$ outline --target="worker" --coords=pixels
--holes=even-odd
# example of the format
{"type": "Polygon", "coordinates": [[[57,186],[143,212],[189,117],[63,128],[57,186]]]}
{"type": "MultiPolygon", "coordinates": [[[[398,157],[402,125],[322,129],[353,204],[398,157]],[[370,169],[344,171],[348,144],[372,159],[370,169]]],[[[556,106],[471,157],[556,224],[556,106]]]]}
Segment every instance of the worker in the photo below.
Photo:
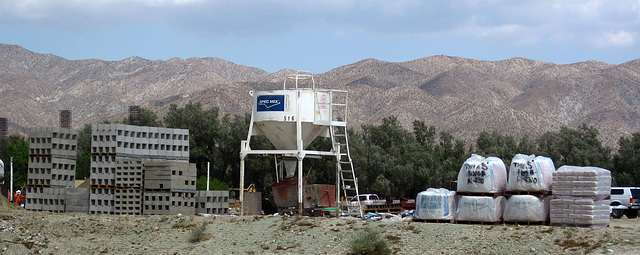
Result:
{"type": "Polygon", "coordinates": [[[16,205],[20,205],[20,201],[26,197],[23,195],[21,195],[21,190],[17,190],[15,196],[15,201],[16,205]]]}

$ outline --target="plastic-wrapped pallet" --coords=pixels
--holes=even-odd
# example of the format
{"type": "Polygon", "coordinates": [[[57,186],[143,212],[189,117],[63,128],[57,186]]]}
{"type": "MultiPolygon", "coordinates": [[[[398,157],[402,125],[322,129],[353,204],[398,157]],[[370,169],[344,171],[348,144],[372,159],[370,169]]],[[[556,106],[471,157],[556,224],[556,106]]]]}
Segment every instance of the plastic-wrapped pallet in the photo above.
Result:
{"type": "Polygon", "coordinates": [[[514,156],[511,162],[507,186],[506,190],[529,191],[549,191],[553,180],[553,173],[557,170],[551,158],[541,156],[518,154],[514,156]]]}
{"type": "Polygon", "coordinates": [[[506,186],[507,178],[506,168],[504,163],[500,158],[494,157],[487,157],[487,158],[474,154],[465,161],[459,172],[457,186],[457,191],[491,193],[498,193],[503,191],[506,186]]]}
{"type": "Polygon", "coordinates": [[[456,221],[470,221],[489,222],[502,221],[505,202],[505,197],[503,196],[494,197],[484,196],[459,196],[458,201],[458,206],[456,212],[456,221]]]}
{"type": "Polygon", "coordinates": [[[609,204],[607,200],[596,199],[596,200],[589,197],[566,197],[562,198],[555,198],[550,201],[550,221],[552,225],[592,226],[597,227],[605,227],[609,224],[610,218],[609,204]]]}
{"type": "Polygon", "coordinates": [[[503,216],[505,221],[547,221],[549,214],[549,203],[550,197],[538,197],[530,195],[513,195],[507,199],[503,216]]]}
{"type": "Polygon", "coordinates": [[[550,203],[550,221],[551,225],[593,226],[602,227],[609,225],[609,205],[608,200],[603,199],[610,195],[611,183],[611,175],[609,170],[595,167],[562,166],[554,173],[552,190],[554,195],[550,203]]]}
{"type": "Polygon", "coordinates": [[[440,189],[430,188],[419,193],[416,198],[416,204],[415,217],[419,219],[440,220],[450,220],[454,219],[456,207],[455,198],[455,191],[451,191],[442,188],[440,189]]]}
{"type": "Polygon", "coordinates": [[[568,196],[591,197],[602,199],[610,195],[611,181],[611,175],[609,170],[596,167],[589,167],[567,166],[566,165],[561,167],[554,173],[552,191],[555,196],[568,196]]]}

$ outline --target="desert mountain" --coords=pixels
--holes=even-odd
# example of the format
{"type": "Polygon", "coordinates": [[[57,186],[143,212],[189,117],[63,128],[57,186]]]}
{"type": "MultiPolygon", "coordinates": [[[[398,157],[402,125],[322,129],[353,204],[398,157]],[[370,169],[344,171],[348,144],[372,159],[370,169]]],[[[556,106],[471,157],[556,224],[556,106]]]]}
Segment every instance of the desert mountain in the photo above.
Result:
{"type": "MultiPolygon", "coordinates": [[[[562,65],[520,58],[514,58],[500,61],[486,61],[446,56],[433,56],[406,62],[389,62],[367,59],[314,76],[319,87],[349,90],[349,124],[357,128],[364,124],[379,124],[383,117],[395,115],[409,131],[414,119],[420,119],[472,144],[481,131],[494,131],[519,137],[528,136],[535,138],[544,132],[558,130],[561,126],[578,127],[584,123],[599,128],[602,142],[615,148],[619,137],[640,131],[640,59],[617,65],[594,61],[562,65]]],[[[73,127],[79,128],[88,123],[119,119],[125,116],[130,105],[140,105],[150,109],[162,116],[170,104],[182,105],[188,102],[201,102],[205,108],[216,106],[226,113],[243,114],[251,110],[249,91],[280,89],[285,75],[294,72],[286,69],[275,73],[269,73],[257,68],[243,66],[218,58],[199,58],[160,60],[155,61],[134,57],[118,61],[104,61],[92,59],[71,61],[57,56],[35,53],[18,46],[0,44],[0,117],[6,117],[10,124],[9,133],[24,132],[31,126],[59,126],[58,110],[72,109],[73,127]]]]}

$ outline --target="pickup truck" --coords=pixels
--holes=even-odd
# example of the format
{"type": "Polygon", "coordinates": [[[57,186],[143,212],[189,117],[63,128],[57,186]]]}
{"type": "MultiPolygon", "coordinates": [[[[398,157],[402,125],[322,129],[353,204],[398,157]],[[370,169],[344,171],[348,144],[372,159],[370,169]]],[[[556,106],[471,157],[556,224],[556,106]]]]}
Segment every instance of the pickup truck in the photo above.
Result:
{"type": "MultiPolygon", "coordinates": [[[[386,204],[386,200],[382,199],[382,200],[379,198],[377,194],[361,194],[357,197],[359,197],[361,206],[378,205],[384,205],[386,204]]],[[[357,198],[354,198],[349,201],[349,205],[352,206],[357,206],[358,204],[357,198]]]]}

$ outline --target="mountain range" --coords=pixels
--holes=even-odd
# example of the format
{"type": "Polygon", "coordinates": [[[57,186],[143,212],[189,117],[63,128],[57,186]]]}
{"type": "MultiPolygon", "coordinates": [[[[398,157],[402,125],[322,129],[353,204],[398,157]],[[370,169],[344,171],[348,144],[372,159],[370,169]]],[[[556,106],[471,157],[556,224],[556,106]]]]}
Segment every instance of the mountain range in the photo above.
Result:
{"type": "MultiPolygon", "coordinates": [[[[561,65],[516,57],[500,61],[487,61],[440,55],[403,62],[391,62],[369,59],[336,68],[325,73],[313,74],[317,87],[348,90],[348,125],[357,129],[366,124],[380,124],[383,117],[396,116],[405,129],[412,131],[412,122],[417,119],[434,126],[438,132],[447,131],[470,144],[474,144],[479,133],[485,131],[535,139],[546,131],[558,131],[562,126],[576,128],[583,124],[594,126],[600,131],[600,139],[606,145],[616,149],[618,138],[640,131],[640,59],[616,65],[595,61],[590,61],[561,65]]],[[[79,129],[85,124],[125,118],[129,105],[139,105],[155,112],[162,118],[171,104],[183,105],[189,102],[200,102],[204,108],[218,107],[222,113],[242,114],[251,112],[251,91],[281,89],[285,75],[295,72],[286,68],[273,74],[257,68],[240,65],[218,58],[202,58],[151,60],[133,57],[119,61],[85,60],[68,60],[55,55],[35,53],[15,45],[0,44],[0,116],[9,119],[9,133],[26,133],[31,126],[59,126],[59,110],[72,110],[72,126],[79,129]]]]}

